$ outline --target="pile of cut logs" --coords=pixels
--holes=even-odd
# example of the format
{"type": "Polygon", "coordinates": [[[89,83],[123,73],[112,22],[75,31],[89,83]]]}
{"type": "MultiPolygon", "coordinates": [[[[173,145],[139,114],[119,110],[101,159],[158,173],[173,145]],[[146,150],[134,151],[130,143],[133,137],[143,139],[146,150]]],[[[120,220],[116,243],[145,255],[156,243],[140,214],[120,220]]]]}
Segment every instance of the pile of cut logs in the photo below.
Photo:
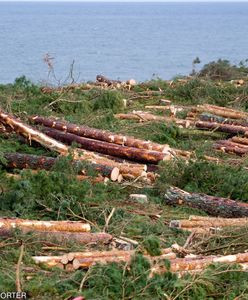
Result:
{"type": "Polygon", "coordinates": [[[215,106],[216,105],[203,104],[191,109],[188,115],[187,119],[195,123],[196,128],[203,130],[208,130],[222,132],[232,135],[231,139],[225,140],[220,140],[214,144],[214,148],[221,151],[229,153],[233,153],[241,156],[246,155],[248,151],[248,113],[232,109],[231,108],[215,106]]]}
{"type": "MultiPolygon", "coordinates": [[[[119,182],[124,178],[139,178],[152,180],[155,176],[147,171],[147,164],[157,164],[163,160],[169,160],[177,153],[167,145],[163,145],[105,131],[84,126],[80,126],[63,121],[37,116],[29,118],[35,124],[42,125],[42,128],[39,130],[26,124],[6,113],[0,111],[0,123],[5,126],[4,132],[7,130],[12,130],[26,138],[29,143],[36,142],[52,151],[56,152],[62,156],[72,155],[73,159],[73,164],[79,164],[80,161],[86,161],[93,165],[91,166],[103,176],[119,182]],[[69,145],[76,143],[80,148],[72,149],[69,145]]],[[[58,160],[50,157],[41,157],[32,155],[5,153],[8,167],[38,169],[44,169],[49,170],[55,163],[58,160]]],[[[178,150],[178,155],[187,155],[182,151],[178,150]]],[[[82,169],[81,174],[87,175],[82,169]]]]}

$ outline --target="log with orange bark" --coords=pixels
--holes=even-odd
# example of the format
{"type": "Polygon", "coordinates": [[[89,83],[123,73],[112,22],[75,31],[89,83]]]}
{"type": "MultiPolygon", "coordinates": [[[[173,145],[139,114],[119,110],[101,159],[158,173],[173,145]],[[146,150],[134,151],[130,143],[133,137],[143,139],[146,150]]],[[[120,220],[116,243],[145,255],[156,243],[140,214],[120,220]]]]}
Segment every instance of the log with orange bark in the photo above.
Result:
{"type": "Polygon", "coordinates": [[[88,138],[116,144],[124,146],[161,152],[168,152],[169,146],[167,145],[163,145],[159,144],[149,141],[140,140],[133,137],[118,134],[103,130],[92,128],[85,126],[70,123],[60,120],[38,116],[34,116],[29,119],[37,124],[45,125],[44,126],[70,133],[75,134],[79,136],[88,138]]]}
{"type": "Polygon", "coordinates": [[[54,129],[50,128],[42,129],[45,134],[55,139],[70,145],[74,142],[78,144],[84,149],[92,151],[96,151],[96,152],[128,159],[140,162],[153,163],[159,163],[160,161],[167,160],[171,159],[172,156],[169,152],[165,153],[154,151],[123,146],[118,145],[101,141],[91,139],[78,136],[78,135],[67,133],[54,129]]]}
{"type": "Polygon", "coordinates": [[[175,187],[170,187],[164,196],[165,203],[172,205],[181,205],[185,206],[199,209],[206,212],[211,215],[216,216],[232,218],[248,217],[248,204],[246,203],[236,201],[226,198],[217,197],[211,196],[201,193],[191,193],[187,192],[175,187]]]}

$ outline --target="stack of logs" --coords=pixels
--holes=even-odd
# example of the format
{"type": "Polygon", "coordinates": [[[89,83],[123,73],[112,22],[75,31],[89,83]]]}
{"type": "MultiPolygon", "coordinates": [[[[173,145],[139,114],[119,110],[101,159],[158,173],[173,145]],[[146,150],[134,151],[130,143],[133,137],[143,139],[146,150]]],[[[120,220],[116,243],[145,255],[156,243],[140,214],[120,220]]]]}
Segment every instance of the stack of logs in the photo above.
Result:
{"type": "MultiPolygon", "coordinates": [[[[219,256],[205,256],[189,255],[183,258],[176,258],[176,255],[171,248],[162,250],[162,255],[153,257],[146,255],[143,256],[151,263],[151,271],[150,276],[157,274],[161,274],[168,271],[172,272],[176,272],[180,275],[184,275],[186,273],[193,273],[202,271],[211,264],[216,263],[226,263],[231,264],[236,263],[240,265],[244,271],[248,269],[248,253],[241,253],[233,255],[219,256]],[[165,258],[170,261],[170,267],[166,267],[164,263],[165,258]]],[[[69,271],[73,271],[79,269],[87,269],[91,266],[97,263],[104,264],[112,262],[130,264],[131,259],[135,255],[135,251],[127,251],[114,250],[110,251],[94,251],[70,253],[59,256],[34,256],[33,259],[36,264],[43,264],[49,267],[56,267],[63,268],[69,271]]]]}
{"type": "MultiPolygon", "coordinates": [[[[147,164],[157,164],[163,160],[169,160],[177,153],[167,145],[163,145],[126,136],[116,134],[106,131],[92,128],[85,126],[80,126],[62,121],[36,116],[29,119],[36,124],[42,125],[41,131],[25,124],[19,120],[5,113],[0,111],[0,122],[7,128],[25,137],[29,143],[36,142],[52,151],[56,152],[63,156],[71,154],[75,163],[82,161],[86,161],[93,165],[93,168],[101,174],[110,178],[111,180],[120,182],[122,178],[132,179],[137,177],[152,180],[154,179],[154,175],[147,172],[147,164]],[[68,146],[76,142],[82,150],[78,148],[74,149],[68,146]]],[[[9,166],[24,167],[29,167],[35,169],[41,168],[48,169],[55,163],[56,159],[33,156],[5,154],[9,166]]],[[[187,155],[186,154],[179,151],[179,155],[187,155]]]]}

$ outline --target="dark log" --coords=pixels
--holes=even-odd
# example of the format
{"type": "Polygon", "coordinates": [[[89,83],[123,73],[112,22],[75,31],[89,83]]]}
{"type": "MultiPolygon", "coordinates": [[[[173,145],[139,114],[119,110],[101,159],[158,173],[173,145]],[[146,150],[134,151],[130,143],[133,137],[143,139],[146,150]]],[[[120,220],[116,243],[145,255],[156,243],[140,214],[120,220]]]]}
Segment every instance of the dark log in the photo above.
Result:
{"type": "Polygon", "coordinates": [[[247,130],[248,132],[248,127],[247,127],[236,125],[223,124],[214,122],[208,122],[198,121],[194,124],[197,128],[211,130],[223,132],[233,134],[244,134],[247,130]]]}
{"type": "Polygon", "coordinates": [[[163,145],[151,142],[152,141],[146,141],[123,135],[119,135],[108,131],[92,128],[85,126],[78,126],[78,125],[59,120],[48,118],[37,116],[35,116],[30,119],[37,124],[40,124],[52,128],[84,137],[116,144],[124,146],[150,150],[154,151],[163,152],[168,152],[169,146],[167,145],[163,145]]]}
{"type": "MultiPolygon", "coordinates": [[[[4,156],[7,162],[6,166],[7,168],[24,169],[28,169],[39,170],[37,169],[51,170],[56,163],[58,162],[59,158],[48,157],[17,153],[5,153],[4,156]]],[[[102,176],[110,178],[113,181],[117,181],[119,174],[119,168],[104,165],[89,163],[92,169],[100,173],[102,176]]],[[[80,167],[82,164],[82,162],[78,160],[75,160],[70,163],[78,170],[78,174],[87,174],[85,168],[80,167]]]]}
{"type": "Polygon", "coordinates": [[[181,205],[199,209],[206,212],[211,215],[214,216],[226,217],[230,218],[247,217],[248,215],[248,204],[236,201],[226,198],[217,197],[211,196],[201,193],[189,193],[178,188],[174,187],[170,187],[165,194],[164,199],[167,204],[174,205],[181,205]]]}
{"type": "Polygon", "coordinates": [[[47,128],[42,130],[45,134],[55,139],[70,145],[74,142],[80,144],[82,148],[88,150],[124,158],[128,158],[128,159],[140,162],[157,163],[163,160],[169,160],[172,156],[168,153],[163,153],[155,151],[150,151],[148,150],[129,147],[108,143],[101,141],[86,138],[73,134],[62,132],[55,129],[47,128]]]}
{"type": "Polygon", "coordinates": [[[109,86],[115,84],[121,83],[121,81],[115,80],[111,80],[106,77],[102,75],[97,75],[96,78],[97,81],[103,83],[105,83],[109,86]]]}

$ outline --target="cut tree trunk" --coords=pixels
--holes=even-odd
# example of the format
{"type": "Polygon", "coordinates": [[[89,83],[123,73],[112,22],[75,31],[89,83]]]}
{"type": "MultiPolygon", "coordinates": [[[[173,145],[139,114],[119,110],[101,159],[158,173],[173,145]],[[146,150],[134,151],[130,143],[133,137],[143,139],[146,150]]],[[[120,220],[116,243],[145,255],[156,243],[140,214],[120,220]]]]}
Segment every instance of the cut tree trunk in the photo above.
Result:
{"type": "Polygon", "coordinates": [[[158,144],[150,141],[146,141],[123,135],[119,135],[108,131],[92,128],[85,126],[81,126],[63,121],[54,119],[47,118],[39,116],[35,116],[30,119],[37,124],[39,124],[62,131],[74,134],[79,136],[97,140],[104,141],[110,143],[118,144],[118,145],[148,150],[162,152],[168,152],[169,146],[165,145],[158,144]]]}
{"type": "Polygon", "coordinates": [[[91,229],[90,224],[84,222],[76,221],[47,221],[29,220],[14,218],[0,218],[0,232],[4,231],[8,231],[15,228],[18,228],[24,232],[35,231],[41,231],[48,232],[55,231],[78,232],[89,232],[91,229]]]}
{"type": "Polygon", "coordinates": [[[164,197],[165,203],[172,205],[181,205],[199,209],[206,212],[211,215],[216,216],[232,218],[244,217],[248,217],[248,204],[240,202],[235,201],[227,198],[215,197],[200,193],[189,193],[178,188],[174,187],[170,187],[167,191],[164,197]]]}
{"type": "Polygon", "coordinates": [[[221,140],[214,144],[214,148],[218,150],[220,150],[224,152],[230,153],[234,153],[240,156],[246,155],[248,152],[248,146],[246,145],[236,143],[232,142],[229,140],[221,140]]]}
{"type": "Polygon", "coordinates": [[[247,127],[236,125],[223,124],[214,122],[209,122],[197,121],[195,124],[196,127],[202,129],[217,131],[233,134],[244,134],[247,130],[248,132],[248,127],[247,127]]]}
{"type": "Polygon", "coordinates": [[[152,268],[152,273],[159,273],[161,274],[167,271],[176,272],[185,271],[189,272],[194,271],[201,270],[201,271],[211,264],[216,263],[224,263],[228,264],[239,263],[247,263],[248,261],[248,253],[238,253],[240,254],[221,256],[206,256],[200,257],[198,256],[194,258],[179,258],[172,260],[171,259],[170,269],[168,269],[164,266],[161,267],[161,266],[152,268]]]}
{"type": "Polygon", "coordinates": [[[190,215],[189,220],[173,220],[171,221],[169,226],[175,228],[187,229],[188,228],[199,228],[220,227],[235,227],[239,226],[239,227],[248,225],[248,218],[223,218],[205,217],[191,216],[190,215]]]}
{"type": "MultiPolygon", "coordinates": [[[[28,169],[39,170],[37,169],[51,170],[59,160],[58,158],[49,157],[32,155],[27,154],[15,153],[5,153],[4,156],[7,162],[6,166],[7,168],[24,169],[28,169]]],[[[110,178],[113,181],[117,181],[119,174],[119,169],[116,167],[109,166],[97,164],[91,164],[92,169],[100,173],[102,176],[110,178]]],[[[76,168],[79,174],[83,174],[86,175],[87,173],[85,168],[79,166],[82,165],[81,161],[75,160],[71,162],[72,166],[76,168]]]]}
{"type": "Polygon", "coordinates": [[[180,127],[186,128],[190,127],[190,126],[192,122],[188,120],[172,118],[172,117],[159,116],[155,115],[145,112],[135,111],[137,112],[134,112],[126,114],[116,114],[115,117],[119,119],[136,120],[141,122],[154,121],[160,121],[168,123],[174,123],[180,127]]]}
{"type": "Polygon", "coordinates": [[[199,120],[203,121],[212,122],[220,123],[224,124],[235,125],[246,127],[248,127],[248,122],[247,122],[243,120],[232,119],[226,118],[212,114],[208,113],[203,113],[199,116],[199,120]]]}
{"type": "Polygon", "coordinates": [[[78,143],[81,147],[87,150],[94,151],[105,154],[120,157],[125,158],[136,161],[142,162],[153,163],[157,163],[163,160],[168,160],[171,158],[171,154],[169,152],[165,153],[154,151],[123,146],[118,145],[97,140],[81,137],[75,134],[67,133],[51,128],[47,128],[42,130],[45,134],[56,139],[71,145],[74,142],[78,143]]]}
{"type": "MultiPolygon", "coordinates": [[[[55,231],[51,231],[47,232],[47,231],[30,230],[29,232],[34,232],[35,238],[39,240],[39,239],[54,240],[60,243],[69,243],[73,242],[81,244],[109,244],[112,239],[112,235],[103,232],[101,233],[77,232],[55,231]]],[[[11,229],[6,229],[0,230],[0,236],[5,237],[9,237],[13,235],[13,228],[9,228],[11,229]]]]}
{"type": "Polygon", "coordinates": [[[239,144],[246,145],[248,146],[248,138],[244,138],[236,136],[234,137],[232,137],[231,140],[232,141],[239,144]]]}
{"type": "Polygon", "coordinates": [[[214,106],[216,105],[203,104],[205,105],[199,105],[195,108],[193,108],[192,112],[208,112],[222,117],[234,119],[245,119],[245,121],[248,117],[248,114],[244,112],[235,110],[230,108],[224,107],[214,106]]]}
{"type": "Polygon", "coordinates": [[[32,140],[37,142],[43,146],[51,150],[51,151],[55,151],[63,155],[67,155],[69,152],[69,148],[65,145],[49,137],[41,132],[40,132],[25,124],[13,117],[1,111],[0,112],[0,122],[1,122],[6,125],[11,127],[15,132],[20,134],[26,138],[31,141],[32,140]]]}

